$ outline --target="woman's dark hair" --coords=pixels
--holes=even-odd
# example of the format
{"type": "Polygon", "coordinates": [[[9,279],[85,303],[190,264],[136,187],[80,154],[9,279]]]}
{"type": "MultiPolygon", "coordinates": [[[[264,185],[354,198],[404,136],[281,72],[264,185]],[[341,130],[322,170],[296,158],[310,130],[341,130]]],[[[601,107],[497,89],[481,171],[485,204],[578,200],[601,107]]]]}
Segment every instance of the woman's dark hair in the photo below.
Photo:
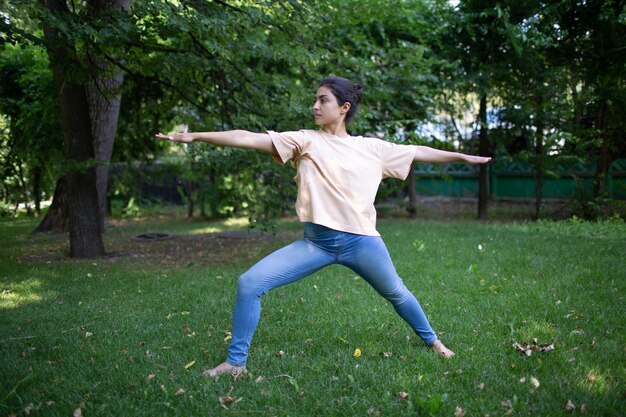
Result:
{"type": "Polygon", "coordinates": [[[329,88],[337,100],[339,105],[341,106],[348,102],[351,104],[350,108],[345,118],[345,124],[349,123],[354,117],[358,111],[358,105],[362,97],[362,88],[360,84],[355,84],[351,81],[342,77],[333,76],[325,79],[320,83],[319,87],[323,86],[329,88]]]}

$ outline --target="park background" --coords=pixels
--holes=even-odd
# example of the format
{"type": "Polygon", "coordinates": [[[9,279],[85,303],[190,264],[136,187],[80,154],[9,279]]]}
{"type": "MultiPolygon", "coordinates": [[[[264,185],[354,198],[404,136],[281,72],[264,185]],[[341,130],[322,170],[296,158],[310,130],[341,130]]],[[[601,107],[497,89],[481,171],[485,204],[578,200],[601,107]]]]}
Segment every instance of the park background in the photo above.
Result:
{"type": "Polygon", "coordinates": [[[542,1],[344,0],[328,1],[2,0],[0,15],[0,169],[2,173],[1,226],[0,412],[9,415],[195,415],[240,413],[306,415],[624,415],[626,344],[623,308],[626,235],[626,5],[616,1],[542,1]],[[312,129],[311,105],[318,83],[327,75],[345,76],[364,86],[364,99],[350,132],[395,141],[494,157],[487,166],[415,164],[407,181],[384,180],[376,202],[380,226],[398,269],[460,357],[446,363],[424,351],[383,302],[347,271],[333,268],[267,297],[263,330],[255,341],[254,368],[244,380],[204,381],[199,368],[223,360],[237,276],[262,255],[300,236],[294,216],[294,170],[255,152],[220,147],[172,144],[152,139],[156,132],[246,129],[254,131],[312,129]],[[556,347],[548,352],[519,352],[512,346],[534,341],[556,347]]]}

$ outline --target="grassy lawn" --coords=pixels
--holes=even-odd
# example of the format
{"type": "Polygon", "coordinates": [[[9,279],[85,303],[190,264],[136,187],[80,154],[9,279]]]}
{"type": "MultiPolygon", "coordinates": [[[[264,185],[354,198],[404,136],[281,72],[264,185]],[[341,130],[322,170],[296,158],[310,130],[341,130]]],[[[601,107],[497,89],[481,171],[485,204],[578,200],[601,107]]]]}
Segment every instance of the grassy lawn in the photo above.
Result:
{"type": "Polygon", "coordinates": [[[64,235],[28,236],[35,223],[29,220],[0,220],[0,415],[159,416],[163,415],[374,416],[433,415],[449,416],[558,415],[623,416],[626,412],[626,324],[624,299],[626,282],[626,224],[618,222],[593,224],[579,222],[499,224],[458,221],[454,222],[383,220],[378,225],[401,276],[420,301],[436,331],[457,356],[447,361],[428,350],[384,300],[348,269],[333,266],[299,282],[265,295],[260,326],[254,339],[248,365],[250,373],[238,380],[224,376],[212,381],[201,376],[203,370],[224,360],[237,277],[261,256],[301,235],[298,223],[282,222],[277,236],[228,236],[224,231],[245,230],[243,222],[202,222],[155,216],[143,221],[118,221],[106,232],[106,245],[111,255],[99,260],[72,261],[63,256],[67,246],[64,235]],[[524,355],[513,348],[513,343],[533,342],[554,344],[555,350],[524,355]],[[171,239],[145,243],[130,238],[145,232],[172,233],[171,239]]]}

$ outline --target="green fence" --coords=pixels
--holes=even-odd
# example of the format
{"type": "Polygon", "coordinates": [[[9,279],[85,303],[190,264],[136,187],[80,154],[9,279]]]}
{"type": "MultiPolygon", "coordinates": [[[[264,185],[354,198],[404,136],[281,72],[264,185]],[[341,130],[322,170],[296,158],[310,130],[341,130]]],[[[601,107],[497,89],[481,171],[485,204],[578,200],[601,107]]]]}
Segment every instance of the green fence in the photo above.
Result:
{"type": "MultiPolygon", "coordinates": [[[[446,164],[442,165],[416,164],[415,169],[417,194],[430,196],[439,195],[454,197],[476,197],[478,193],[478,166],[463,164],[446,164]]],[[[505,199],[535,199],[535,185],[533,167],[525,161],[497,161],[487,166],[488,172],[489,195],[494,198],[505,199]]],[[[590,161],[589,163],[559,164],[550,167],[547,174],[542,187],[542,198],[567,199],[582,191],[592,193],[594,183],[596,164],[590,161]]],[[[621,159],[613,162],[610,167],[607,178],[607,190],[609,198],[626,200],[626,159],[621,159]]]]}

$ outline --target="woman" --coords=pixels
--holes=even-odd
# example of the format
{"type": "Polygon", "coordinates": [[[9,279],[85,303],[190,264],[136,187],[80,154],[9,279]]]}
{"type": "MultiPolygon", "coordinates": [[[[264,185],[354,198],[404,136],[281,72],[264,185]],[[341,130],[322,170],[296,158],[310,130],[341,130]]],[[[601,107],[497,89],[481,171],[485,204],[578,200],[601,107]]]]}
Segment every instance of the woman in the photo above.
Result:
{"type": "Polygon", "coordinates": [[[296,209],[299,219],[304,225],[304,237],[262,259],[239,278],[232,325],[232,337],[226,361],[202,375],[213,377],[222,374],[237,374],[245,371],[250,343],[260,316],[261,295],[272,289],[301,279],[328,265],[339,264],[346,266],[358,274],[386,299],[390,301],[397,312],[426,344],[445,358],[455,354],[438,339],[415,297],[406,287],[396,272],[385,245],[376,229],[375,195],[382,179],[388,177],[406,179],[413,161],[434,163],[461,162],[476,164],[488,163],[489,158],[442,151],[423,146],[393,144],[382,140],[349,135],[345,127],[356,114],[362,93],[361,87],[344,78],[331,77],[322,81],[316,93],[313,112],[318,131],[310,130],[279,133],[275,132],[255,133],[239,130],[221,132],[157,134],[156,138],[185,143],[200,141],[216,145],[249,148],[268,153],[281,165],[290,160],[297,170],[295,180],[298,186],[296,209]]]}

